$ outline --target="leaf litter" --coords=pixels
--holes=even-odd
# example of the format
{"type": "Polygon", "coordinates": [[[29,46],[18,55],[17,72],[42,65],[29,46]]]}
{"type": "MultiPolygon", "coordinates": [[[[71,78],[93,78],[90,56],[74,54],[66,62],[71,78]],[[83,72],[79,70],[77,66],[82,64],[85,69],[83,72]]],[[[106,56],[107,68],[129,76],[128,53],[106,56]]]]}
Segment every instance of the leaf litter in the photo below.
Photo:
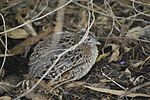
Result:
{"type": "Polygon", "coordinates": [[[142,1],[134,0],[88,0],[74,1],[70,4],[66,6],[64,11],[57,16],[57,12],[52,13],[40,19],[40,17],[58,8],[59,2],[58,0],[2,0],[0,3],[0,11],[4,18],[4,22],[1,16],[0,23],[0,63],[3,64],[3,57],[6,57],[4,68],[0,70],[2,73],[0,77],[1,80],[0,85],[0,99],[5,100],[9,100],[14,98],[20,95],[21,93],[26,91],[30,88],[36,83],[38,79],[31,78],[28,74],[28,63],[29,57],[33,51],[34,46],[40,41],[45,39],[48,34],[52,34],[56,31],[67,31],[76,32],[83,29],[87,27],[88,11],[94,11],[95,21],[90,31],[95,34],[97,39],[102,45],[98,46],[99,54],[96,63],[91,70],[86,76],[79,80],[58,86],[57,88],[51,91],[52,88],[47,80],[43,80],[33,91],[24,97],[26,99],[33,99],[40,100],[41,98],[44,100],[48,99],[57,100],[57,99],[66,100],[74,99],[87,100],[87,96],[89,100],[110,99],[115,100],[119,98],[122,99],[132,99],[136,100],[143,99],[148,100],[150,97],[150,51],[150,11],[149,13],[150,4],[149,0],[140,0],[142,1]],[[88,7],[90,2],[93,6],[93,8],[88,7]],[[22,26],[18,26],[28,22],[30,22],[22,26]],[[9,31],[5,35],[5,31],[9,31]],[[7,54],[4,52],[7,51],[7,54]],[[8,37],[6,40],[6,36],[8,37]],[[15,82],[11,81],[14,80],[15,82]]]}

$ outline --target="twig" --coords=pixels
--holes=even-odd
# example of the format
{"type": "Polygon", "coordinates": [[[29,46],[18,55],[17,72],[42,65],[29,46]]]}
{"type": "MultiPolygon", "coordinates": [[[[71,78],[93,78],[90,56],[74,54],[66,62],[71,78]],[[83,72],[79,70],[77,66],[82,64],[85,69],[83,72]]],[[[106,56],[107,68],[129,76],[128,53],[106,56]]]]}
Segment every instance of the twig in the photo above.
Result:
{"type": "MultiPolygon", "coordinates": [[[[148,3],[148,1],[147,2],[141,2],[136,0],[129,0],[138,4],[147,5],[147,6],[150,6],[150,3],[148,3]]],[[[143,0],[144,1],[144,0],[143,0]]],[[[145,1],[146,1],[146,0],[145,1]]]]}
{"type": "Polygon", "coordinates": [[[49,15],[57,11],[70,4],[73,0],[69,0],[68,2],[61,6],[57,8],[50,12],[49,12],[46,14],[42,16],[35,19],[33,19],[29,20],[24,23],[20,25],[5,31],[1,32],[0,33],[1,34],[3,34],[14,30],[24,26],[29,23],[31,23],[35,21],[37,21],[44,18],[49,15]]]}
{"type": "Polygon", "coordinates": [[[150,17],[150,14],[146,14],[137,10],[135,6],[135,0],[133,0],[132,3],[132,5],[136,12],[137,12],[142,15],[144,15],[150,17]]]}
{"type": "Polygon", "coordinates": [[[127,91],[120,96],[121,97],[125,96],[130,94],[138,89],[142,88],[143,87],[149,86],[150,85],[150,81],[149,81],[145,83],[144,83],[133,88],[127,91]]]}
{"type": "MultiPolygon", "coordinates": [[[[122,90],[116,90],[103,88],[90,86],[83,86],[86,88],[96,91],[100,92],[107,93],[119,96],[124,93],[126,92],[122,90]]],[[[124,96],[133,97],[141,96],[146,97],[150,97],[150,95],[148,95],[140,93],[131,93],[124,96]]]]}
{"type": "MultiPolygon", "coordinates": [[[[0,70],[0,74],[4,66],[6,60],[7,50],[8,50],[7,45],[7,33],[5,33],[5,51],[4,55],[5,55],[3,59],[3,60],[0,70]]],[[[3,23],[4,31],[6,30],[6,25],[5,20],[2,14],[0,12],[0,15],[2,19],[3,23]]]]}
{"type": "Polygon", "coordinates": [[[40,16],[44,11],[44,9],[45,11],[48,6],[48,0],[44,0],[46,1],[46,5],[45,6],[38,14],[31,18],[34,19],[40,16]]]}
{"type": "Polygon", "coordinates": [[[2,12],[6,10],[19,4],[25,1],[22,1],[24,0],[17,2],[18,3],[14,2],[16,3],[11,3],[11,5],[7,6],[7,7],[0,10],[2,12]]]}
{"type": "MultiPolygon", "coordinates": [[[[57,32],[61,32],[63,27],[64,21],[65,7],[61,9],[57,12],[56,20],[56,24],[54,32],[56,33],[57,32]]],[[[58,7],[59,7],[65,4],[66,2],[66,0],[59,0],[59,2],[58,7]]]]}
{"type": "Polygon", "coordinates": [[[14,56],[14,54],[0,54],[0,57],[5,57],[14,56]]]}
{"type": "Polygon", "coordinates": [[[115,84],[124,90],[128,90],[127,89],[119,84],[115,81],[113,80],[104,73],[102,69],[101,68],[102,75],[109,79],[110,80],[115,84]]]}
{"type": "MultiPolygon", "coordinates": [[[[127,18],[116,16],[114,16],[115,19],[130,20],[133,21],[131,20],[138,21],[146,23],[149,23],[150,25],[150,22],[148,21],[146,21],[142,19],[139,19],[135,18],[137,19],[128,17],[127,18]]],[[[113,16],[111,16],[108,14],[103,13],[94,9],[93,11],[98,14],[103,15],[101,16],[111,17],[113,16]]],[[[75,2],[73,3],[79,6],[88,10],[91,10],[92,12],[92,9],[85,6],[79,3],[75,2]]]]}
{"type": "MultiPolygon", "coordinates": [[[[57,34],[57,33],[62,31],[64,22],[65,6],[64,8],[60,9],[57,13],[56,21],[56,25],[54,31],[54,35],[53,33],[51,47],[49,48],[53,47],[51,48],[55,48],[59,42],[61,37],[61,34],[57,34]]],[[[66,0],[59,0],[59,2],[58,7],[59,7],[65,4],[66,2],[66,0]]]]}

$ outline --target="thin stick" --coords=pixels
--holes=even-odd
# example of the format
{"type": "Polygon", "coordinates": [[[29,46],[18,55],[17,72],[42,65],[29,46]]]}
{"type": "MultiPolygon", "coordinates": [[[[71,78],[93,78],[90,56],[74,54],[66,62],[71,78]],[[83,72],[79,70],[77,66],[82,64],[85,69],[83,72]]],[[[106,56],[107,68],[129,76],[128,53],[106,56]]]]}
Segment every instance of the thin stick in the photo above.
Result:
{"type": "Polygon", "coordinates": [[[73,0],[69,0],[68,2],[61,6],[57,8],[50,12],[49,12],[46,14],[42,16],[35,19],[33,19],[29,20],[24,23],[20,25],[5,31],[1,32],[0,33],[1,34],[3,34],[14,30],[24,26],[29,23],[31,23],[35,21],[37,21],[44,18],[49,15],[57,11],[70,4],[73,0]]]}
{"type": "MultiPolygon", "coordinates": [[[[5,51],[4,55],[5,55],[3,59],[3,61],[1,66],[0,71],[1,72],[4,66],[6,60],[7,50],[8,50],[7,45],[7,33],[5,33],[5,51]]],[[[2,14],[0,12],[0,15],[2,19],[3,23],[4,31],[6,30],[6,25],[5,20],[2,14]]]]}
{"type": "MultiPolygon", "coordinates": [[[[50,48],[53,47],[51,48],[55,48],[59,42],[61,37],[61,34],[58,34],[58,32],[61,32],[63,28],[64,21],[65,7],[61,9],[57,12],[56,23],[56,24],[53,36],[52,37],[52,43],[50,44],[52,44],[50,48]]],[[[66,0],[59,0],[58,8],[59,6],[60,8],[60,6],[65,4],[66,2],[66,0]]]]}
{"type": "Polygon", "coordinates": [[[142,88],[143,87],[150,86],[150,81],[149,81],[147,82],[146,82],[142,84],[132,88],[132,89],[129,90],[122,94],[120,97],[122,97],[130,94],[138,89],[142,88]]]}
{"type": "Polygon", "coordinates": [[[48,6],[48,0],[45,0],[46,4],[44,8],[36,15],[31,19],[34,19],[40,16],[44,11],[44,9],[45,11],[48,6]]]}

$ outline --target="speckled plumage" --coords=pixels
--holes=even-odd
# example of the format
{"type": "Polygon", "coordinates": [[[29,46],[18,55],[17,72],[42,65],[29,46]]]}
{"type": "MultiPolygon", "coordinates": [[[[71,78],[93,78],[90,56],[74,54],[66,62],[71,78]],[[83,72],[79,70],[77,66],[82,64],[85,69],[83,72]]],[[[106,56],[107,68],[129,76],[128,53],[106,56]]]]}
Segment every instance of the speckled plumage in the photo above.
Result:
{"type": "MultiPolygon", "coordinates": [[[[53,67],[49,73],[45,78],[45,79],[54,80],[62,79],[63,80],[77,80],[81,78],[87,74],[95,63],[96,58],[98,54],[98,50],[97,49],[96,44],[100,42],[96,41],[92,35],[89,35],[87,39],[85,39],[85,41],[74,50],[68,52],[60,58],[56,65],[53,67]]],[[[68,32],[60,32],[55,34],[61,34],[61,37],[59,43],[54,48],[52,47],[51,46],[52,41],[51,36],[49,36],[45,39],[44,40],[39,42],[35,47],[34,50],[29,59],[29,74],[33,75],[35,77],[42,77],[42,76],[54,62],[57,58],[57,54],[58,55],[63,52],[67,49],[76,44],[80,41],[84,34],[83,32],[74,33],[68,32]]]]}

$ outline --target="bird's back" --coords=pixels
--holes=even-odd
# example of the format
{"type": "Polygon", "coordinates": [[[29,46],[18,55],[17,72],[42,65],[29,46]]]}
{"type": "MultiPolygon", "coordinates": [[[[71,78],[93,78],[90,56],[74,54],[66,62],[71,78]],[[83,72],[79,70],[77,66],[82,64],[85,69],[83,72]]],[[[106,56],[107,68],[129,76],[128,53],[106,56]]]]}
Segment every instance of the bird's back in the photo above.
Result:
{"type": "MultiPolygon", "coordinates": [[[[56,80],[61,77],[65,76],[67,78],[74,78],[74,80],[78,79],[85,75],[91,68],[95,62],[98,53],[97,52],[96,44],[92,47],[88,46],[90,45],[81,44],[74,50],[70,51],[63,55],[45,78],[51,80],[56,80]],[[81,75],[78,75],[79,74],[81,75]]],[[[60,40],[56,47],[55,48],[51,47],[52,40],[50,36],[46,37],[48,38],[44,40],[39,42],[35,47],[33,52],[30,57],[29,62],[29,73],[35,77],[42,77],[44,74],[54,62],[57,58],[57,56],[75,44],[79,42],[83,35],[79,33],[75,34],[70,32],[63,32],[62,31],[60,40]]]]}

